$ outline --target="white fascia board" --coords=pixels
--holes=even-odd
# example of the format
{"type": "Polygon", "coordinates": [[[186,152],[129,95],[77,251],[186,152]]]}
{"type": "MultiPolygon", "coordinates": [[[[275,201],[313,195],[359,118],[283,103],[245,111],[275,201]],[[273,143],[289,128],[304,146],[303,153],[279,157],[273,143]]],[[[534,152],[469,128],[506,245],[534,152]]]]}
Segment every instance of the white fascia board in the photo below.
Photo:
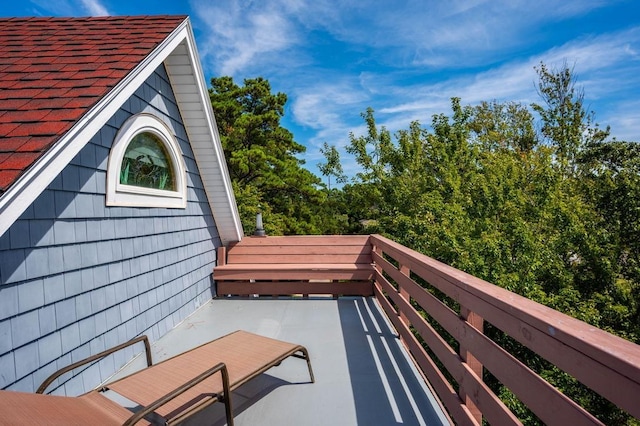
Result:
{"type": "MultiPolygon", "coordinates": [[[[223,150],[208,91],[190,22],[187,22],[187,35],[185,47],[190,58],[194,80],[197,85],[197,94],[202,109],[185,111],[180,101],[181,93],[175,93],[184,120],[186,115],[190,113],[203,113],[206,124],[206,134],[209,141],[197,142],[201,146],[211,147],[214,158],[206,156],[208,160],[213,161],[220,174],[217,179],[208,174],[201,175],[209,203],[215,217],[232,219],[230,224],[216,222],[221,239],[224,244],[241,240],[244,234],[223,150]],[[215,201],[220,199],[215,197],[221,184],[223,190],[225,203],[220,204],[215,201]],[[233,229],[228,229],[229,224],[233,229]]],[[[200,170],[207,168],[203,161],[197,154],[195,158],[200,170]]],[[[172,65],[166,65],[170,80],[172,79],[172,65]]],[[[185,124],[189,135],[189,126],[185,124]]],[[[186,96],[193,96],[191,93],[186,96]]]]}
{"type": "Polygon", "coordinates": [[[106,123],[124,103],[131,96],[182,41],[189,38],[190,25],[188,17],[146,57],[91,109],[17,180],[10,187],[0,198],[0,237],[4,234],[19,217],[60,173],[89,141],[106,123]]]}

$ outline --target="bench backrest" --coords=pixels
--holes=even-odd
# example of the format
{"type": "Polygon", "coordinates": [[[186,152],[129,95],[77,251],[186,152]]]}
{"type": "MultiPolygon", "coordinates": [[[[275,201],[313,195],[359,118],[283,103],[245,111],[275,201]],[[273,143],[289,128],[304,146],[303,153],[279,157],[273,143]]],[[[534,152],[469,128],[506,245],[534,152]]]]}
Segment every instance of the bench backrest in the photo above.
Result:
{"type": "Polygon", "coordinates": [[[227,248],[227,264],[372,264],[371,246],[368,235],[350,235],[348,236],[285,236],[263,237],[246,237],[240,242],[232,244],[227,248]]]}

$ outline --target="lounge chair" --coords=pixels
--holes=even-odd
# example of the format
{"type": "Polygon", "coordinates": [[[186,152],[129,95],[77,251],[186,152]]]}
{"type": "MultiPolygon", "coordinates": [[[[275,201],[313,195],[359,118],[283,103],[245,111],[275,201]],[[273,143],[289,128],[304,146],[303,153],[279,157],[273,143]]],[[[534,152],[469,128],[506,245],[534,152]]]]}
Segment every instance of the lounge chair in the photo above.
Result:
{"type": "MultiPolygon", "coordinates": [[[[0,391],[0,425],[47,425],[52,426],[57,425],[61,426],[84,425],[111,425],[134,424],[128,421],[134,414],[96,391],[93,391],[78,397],[70,397],[8,391],[0,391]]],[[[143,425],[150,425],[143,419],[136,424],[143,425]]]]}
{"type": "Polygon", "coordinates": [[[0,391],[0,424],[87,424],[87,416],[93,415],[89,424],[136,424],[148,424],[143,418],[151,412],[163,417],[167,424],[177,423],[218,401],[224,402],[228,425],[233,425],[233,421],[230,392],[291,356],[306,360],[312,383],[314,378],[307,349],[302,346],[280,341],[243,331],[237,331],[151,366],[149,342],[144,336],[71,365],[55,373],[42,383],[37,392],[42,394],[57,377],[79,366],[96,360],[125,347],[141,341],[145,343],[148,367],[79,397],[68,397],[0,391]],[[144,407],[134,414],[110,400],[102,393],[109,389],[144,407]],[[216,376],[220,371],[221,379],[216,376]]]}

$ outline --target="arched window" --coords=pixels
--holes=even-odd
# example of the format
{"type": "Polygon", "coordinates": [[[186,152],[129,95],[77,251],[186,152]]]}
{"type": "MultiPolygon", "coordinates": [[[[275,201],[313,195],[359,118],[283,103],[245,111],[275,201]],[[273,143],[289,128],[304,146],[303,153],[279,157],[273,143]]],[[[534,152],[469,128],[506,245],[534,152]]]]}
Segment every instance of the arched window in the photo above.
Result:
{"type": "Polygon", "coordinates": [[[117,134],[110,152],[107,174],[107,185],[106,204],[110,206],[128,206],[182,208],[186,208],[186,178],[184,162],[179,146],[172,133],[165,123],[152,115],[144,113],[135,115],[127,120],[117,134]]]}
{"type": "Polygon", "coordinates": [[[137,186],[172,191],[176,191],[175,178],[175,171],[166,148],[160,138],[151,132],[143,132],[136,134],[128,145],[125,151],[120,169],[120,184],[137,186]]]}

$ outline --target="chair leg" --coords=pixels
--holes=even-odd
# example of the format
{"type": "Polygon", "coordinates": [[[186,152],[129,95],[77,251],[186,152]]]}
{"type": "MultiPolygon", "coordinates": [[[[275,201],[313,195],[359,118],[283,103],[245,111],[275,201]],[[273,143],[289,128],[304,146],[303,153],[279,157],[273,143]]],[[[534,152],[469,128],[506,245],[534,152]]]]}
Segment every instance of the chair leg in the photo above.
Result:
{"type": "Polygon", "coordinates": [[[227,424],[229,426],[234,426],[234,421],[232,412],[231,399],[231,393],[229,383],[229,378],[228,371],[225,366],[221,371],[222,375],[223,394],[225,409],[227,424]]]}
{"type": "Polygon", "coordinates": [[[234,420],[232,412],[230,395],[226,394],[225,394],[223,398],[223,401],[225,406],[225,410],[227,425],[230,426],[234,426],[234,420]]]}
{"type": "Polygon", "coordinates": [[[307,348],[303,348],[302,351],[304,355],[304,357],[307,363],[310,376],[310,379],[312,383],[315,383],[315,380],[311,364],[309,355],[307,350],[305,349],[307,348]]]}
{"type": "Polygon", "coordinates": [[[315,380],[313,372],[311,365],[309,354],[306,348],[302,346],[298,346],[296,349],[296,352],[300,352],[303,354],[294,353],[289,356],[292,356],[296,358],[304,359],[306,360],[309,372],[311,383],[315,383],[315,380]]]}

